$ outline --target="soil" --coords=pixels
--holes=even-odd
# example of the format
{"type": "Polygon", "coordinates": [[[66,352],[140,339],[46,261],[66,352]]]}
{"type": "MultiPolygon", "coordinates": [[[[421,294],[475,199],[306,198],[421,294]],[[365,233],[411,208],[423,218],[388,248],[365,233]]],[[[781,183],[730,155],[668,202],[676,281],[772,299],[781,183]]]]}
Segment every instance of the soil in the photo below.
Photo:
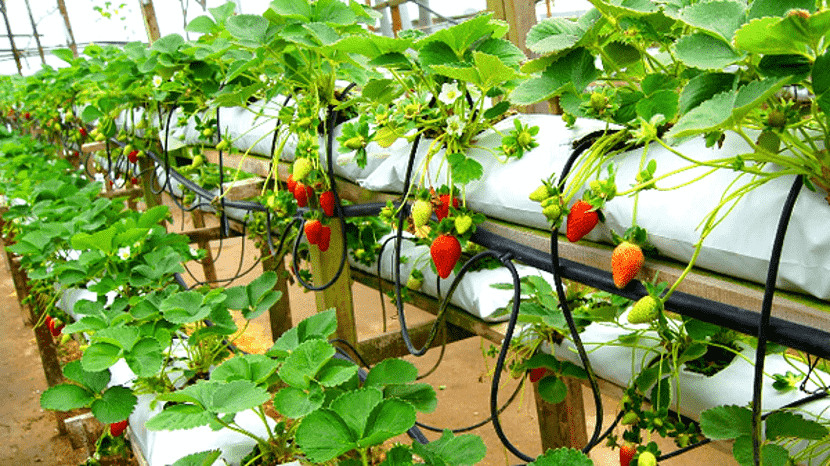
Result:
{"type": "MultiPolygon", "coordinates": [[[[0,429],[3,441],[0,445],[0,466],[25,465],[63,466],[78,464],[86,460],[85,449],[73,450],[66,436],[59,435],[54,413],[43,411],[39,405],[40,393],[47,388],[31,328],[24,324],[7,268],[0,266],[0,295],[3,317],[0,321],[0,429]]],[[[418,416],[420,422],[440,428],[456,429],[474,424],[487,418],[489,414],[490,377],[494,359],[482,355],[491,342],[476,337],[448,345],[437,369],[422,381],[432,384],[438,395],[438,407],[435,412],[418,416]]],[[[504,413],[500,419],[508,438],[521,451],[534,457],[542,453],[533,393],[529,387],[524,387],[515,401],[504,413]]],[[[356,283],[353,288],[359,339],[380,333],[383,327],[378,292],[356,283]]],[[[223,240],[219,253],[219,242],[212,243],[214,256],[218,256],[217,271],[220,278],[234,275],[242,256],[244,271],[254,264],[257,253],[252,242],[246,240],[244,258],[241,239],[223,240]]],[[[703,447],[662,463],[666,465],[710,464],[727,466],[736,464],[729,453],[730,445],[703,447]]],[[[483,465],[511,465],[523,463],[507,451],[495,433],[493,425],[489,423],[471,432],[482,437],[487,447],[487,453],[483,465]]],[[[254,321],[244,336],[235,342],[253,352],[264,352],[271,344],[270,328],[266,314],[254,321]]],[[[295,285],[289,289],[294,324],[315,312],[314,293],[305,292],[295,285]]],[[[619,465],[618,451],[599,446],[590,453],[595,465],[619,465]]],[[[439,361],[439,348],[420,358],[409,358],[423,374],[439,361]]],[[[432,315],[407,306],[407,323],[413,325],[431,320],[432,315]]],[[[583,390],[589,436],[593,429],[594,408],[590,391],[583,390]]],[[[604,396],[605,425],[611,422],[616,413],[617,400],[604,396]]],[[[506,402],[518,383],[508,377],[500,392],[499,403],[506,402]]],[[[191,263],[189,268],[198,279],[202,276],[200,266],[191,263]]],[[[249,274],[230,285],[243,284],[255,278],[256,274],[249,274]]],[[[181,228],[181,219],[177,214],[175,223],[168,228],[174,232],[181,228]]],[[[386,321],[390,330],[397,328],[397,320],[391,317],[386,321]]],[[[438,439],[440,433],[423,431],[430,440],[438,439]]],[[[664,442],[660,447],[666,452],[674,450],[669,442],[664,442]]],[[[401,442],[412,443],[408,438],[402,437],[401,442]]],[[[185,274],[186,281],[194,280],[185,274]]]]}

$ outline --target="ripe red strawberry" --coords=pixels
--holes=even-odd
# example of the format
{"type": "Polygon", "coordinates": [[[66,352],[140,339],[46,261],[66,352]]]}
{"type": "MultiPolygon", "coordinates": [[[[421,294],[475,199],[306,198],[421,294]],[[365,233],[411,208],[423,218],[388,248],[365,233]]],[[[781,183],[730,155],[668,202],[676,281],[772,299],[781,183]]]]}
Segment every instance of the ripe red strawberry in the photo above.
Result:
{"type": "Polygon", "coordinates": [[[137,177],[132,177],[131,179],[131,183],[134,185],[138,185],[139,183],[139,181],[137,177]]]}
{"type": "Polygon", "coordinates": [[[128,160],[132,163],[134,164],[138,162],[138,151],[136,150],[132,150],[134,151],[129,152],[128,156],[128,160]]]}
{"type": "Polygon", "coordinates": [[[334,195],[332,191],[326,191],[321,193],[319,197],[319,203],[323,211],[326,215],[330,217],[334,216],[335,199],[334,195]]]}
{"type": "Polygon", "coordinates": [[[305,233],[307,239],[310,244],[319,244],[321,233],[323,226],[320,221],[316,219],[313,219],[306,222],[304,228],[305,233]]]}
{"type": "Polygon", "coordinates": [[[331,227],[323,225],[320,234],[319,243],[318,241],[317,245],[322,253],[328,250],[330,244],[331,234],[331,227]]]}
{"type": "Polygon", "coordinates": [[[461,256],[461,247],[459,241],[453,236],[447,234],[443,234],[434,240],[430,248],[430,253],[439,276],[444,279],[449,276],[461,256]]]}
{"type": "Polygon", "coordinates": [[[296,182],[293,192],[295,198],[299,207],[308,207],[308,199],[313,196],[314,190],[310,187],[301,182],[296,182]]]}
{"type": "Polygon", "coordinates": [[[636,454],[636,445],[626,442],[620,448],[619,456],[620,458],[620,466],[628,466],[633,458],[636,454]]]}
{"type": "Polygon", "coordinates": [[[542,378],[547,374],[548,370],[547,368],[542,367],[540,368],[535,368],[530,370],[529,377],[531,383],[534,383],[538,381],[542,378]]]}
{"type": "MultiPolygon", "coordinates": [[[[449,194],[443,194],[439,196],[440,200],[440,204],[435,210],[435,214],[439,222],[448,216],[449,212],[450,197],[449,194]]],[[[459,208],[459,202],[458,198],[452,198],[452,204],[454,208],[459,208]]]]}
{"type": "Polygon", "coordinates": [[[80,127],[79,130],[80,135],[85,138],[88,134],[86,128],[82,127],[80,127]]]}
{"type": "Polygon", "coordinates": [[[612,266],[613,279],[616,287],[622,289],[635,277],[641,268],[644,262],[644,255],[639,245],[626,241],[624,241],[616,246],[612,254],[611,262],[612,266]]]}
{"type": "Polygon", "coordinates": [[[110,432],[113,437],[118,437],[122,435],[126,428],[128,424],[128,419],[110,424],[110,432]]]}
{"type": "Polygon", "coordinates": [[[286,182],[287,188],[289,191],[293,193],[296,185],[296,182],[293,177],[293,174],[290,174],[287,179],[286,182]]]}
{"type": "Polygon", "coordinates": [[[578,241],[587,234],[597,225],[599,218],[598,214],[592,205],[583,200],[578,200],[571,208],[567,218],[566,238],[573,243],[578,241]]]}
{"type": "Polygon", "coordinates": [[[28,120],[32,119],[31,118],[31,116],[30,112],[25,112],[24,114],[24,118],[28,120]]]}

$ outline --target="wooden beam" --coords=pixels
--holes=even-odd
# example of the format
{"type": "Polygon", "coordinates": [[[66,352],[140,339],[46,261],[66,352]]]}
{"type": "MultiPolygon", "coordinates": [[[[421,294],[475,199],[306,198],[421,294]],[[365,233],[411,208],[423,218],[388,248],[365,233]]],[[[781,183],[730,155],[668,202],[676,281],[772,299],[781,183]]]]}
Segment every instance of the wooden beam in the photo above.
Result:
{"type": "Polygon", "coordinates": [[[134,199],[143,196],[144,192],[142,188],[137,187],[133,187],[105,192],[100,194],[100,197],[104,197],[110,199],[125,197],[129,199],[134,199]]]}
{"type": "Polygon", "coordinates": [[[25,4],[27,9],[29,18],[32,26],[33,35],[35,39],[39,54],[44,65],[46,64],[45,56],[38,32],[37,31],[37,26],[33,16],[29,0],[25,0],[25,4]]]}
{"type": "Polygon", "coordinates": [[[150,44],[151,44],[161,37],[153,2],[152,0],[139,0],[144,21],[145,27],[150,44]]]}
{"type": "Polygon", "coordinates": [[[569,377],[563,377],[567,390],[566,399],[557,404],[551,404],[541,398],[538,389],[538,382],[533,384],[540,431],[542,435],[542,451],[564,447],[580,449],[587,445],[588,439],[584,413],[584,403],[582,393],[582,383],[577,379],[569,377]]]}
{"type": "MultiPolygon", "coordinates": [[[[315,293],[317,311],[321,312],[334,307],[337,313],[338,327],[336,334],[337,337],[347,341],[353,345],[357,345],[357,334],[354,313],[354,306],[351,289],[350,266],[346,263],[339,278],[330,286],[326,289],[315,293]]],[[[343,249],[347,246],[343,242],[341,225],[338,221],[334,221],[329,224],[331,231],[330,246],[326,252],[321,252],[318,246],[310,246],[310,253],[314,282],[316,286],[324,285],[334,278],[338,270],[343,249]]]]}
{"type": "Polygon", "coordinates": [[[190,244],[206,242],[223,238],[220,226],[209,227],[195,228],[191,230],[186,230],[179,233],[186,236],[188,236],[190,244]]]}
{"type": "Polygon", "coordinates": [[[6,25],[8,38],[16,65],[19,74],[22,75],[22,68],[20,58],[20,52],[17,48],[15,44],[14,37],[11,28],[6,9],[5,0],[0,0],[0,11],[1,11],[6,25]]]}
{"type": "Polygon", "coordinates": [[[84,143],[81,147],[81,153],[91,153],[106,150],[106,143],[103,141],[96,141],[94,142],[84,143]]]}
{"type": "MultiPolygon", "coordinates": [[[[381,334],[359,342],[357,348],[358,352],[368,364],[373,365],[386,359],[404,357],[410,354],[404,342],[400,331],[381,334]]],[[[430,347],[435,347],[476,336],[474,333],[452,324],[446,323],[446,340],[440,336],[434,339],[430,347]]],[[[428,322],[408,329],[413,345],[420,348],[426,341],[434,322],[428,322]]]]}
{"type": "MultiPolygon", "coordinates": [[[[196,242],[200,248],[206,251],[205,257],[200,261],[206,281],[210,282],[208,286],[213,287],[217,286],[216,280],[218,279],[215,267],[212,251],[209,242],[203,238],[196,242]]],[[[204,214],[201,210],[196,209],[191,212],[191,216],[194,227],[199,228],[205,228],[204,214]]]]}
{"type": "Polygon", "coordinates": [[[78,56],[78,51],[71,25],[67,10],[65,3],[65,0],[57,0],[58,7],[63,18],[68,38],[68,45],[72,52],[74,57],[77,58],[78,56]]]}

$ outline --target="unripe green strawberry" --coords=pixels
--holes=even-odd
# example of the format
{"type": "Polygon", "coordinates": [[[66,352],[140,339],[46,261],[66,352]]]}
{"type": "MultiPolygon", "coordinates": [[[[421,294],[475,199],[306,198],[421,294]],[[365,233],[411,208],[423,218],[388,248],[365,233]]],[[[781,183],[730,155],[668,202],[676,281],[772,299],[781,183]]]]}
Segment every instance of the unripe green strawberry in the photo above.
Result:
{"type": "Polygon", "coordinates": [[[767,121],[768,125],[774,128],[782,128],[787,124],[787,118],[783,111],[778,110],[774,110],[769,112],[767,121]]]}
{"type": "Polygon", "coordinates": [[[406,287],[412,290],[417,291],[422,287],[423,281],[423,276],[421,272],[416,269],[412,271],[409,276],[406,285],[406,287]]]}
{"type": "Polygon", "coordinates": [[[313,120],[309,117],[303,117],[298,120],[297,125],[298,128],[306,128],[310,126],[313,120]]]}
{"type": "Polygon", "coordinates": [[[557,204],[551,204],[543,209],[543,213],[547,219],[551,221],[555,221],[559,219],[561,215],[561,207],[557,204]]]}
{"type": "Polygon", "coordinates": [[[654,454],[648,451],[644,451],[644,452],[640,454],[637,460],[637,466],[656,466],[657,462],[656,458],[654,454]]]}
{"type": "Polygon", "coordinates": [[[344,146],[351,150],[359,150],[365,146],[365,142],[363,138],[359,136],[355,136],[345,141],[344,146]]]}
{"type": "Polygon", "coordinates": [[[533,136],[527,131],[522,131],[517,137],[517,141],[519,145],[523,147],[527,147],[531,145],[533,142],[533,136]]]}
{"type": "Polygon", "coordinates": [[[651,296],[645,296],[636,302],[627,316],[628,322],[632,324],[637,324],[648,323],[656,319],[659,314],[662,304],[659,300],[651,296]]]}
{"type": "Polygon", "coordinates": [[[294,161],[292,174],[293,176],[293,180],[298,182],[304,180],[307,175],[312,171],[313,165],[310,159],[306,158],[300,158],[294,161]]]}
{"type": "Polygon", "coordinates": [[[455,228],[458,234],[462,235],[468,231],[473,224],[473,221],[471,217],[467,215],[462,215],[455,218],[454,223],[455,228]]]}
{"type": "Polygon", "coordinates": [[[590,105],[593,110],[598,113],[602,112],[606,107],[608,100],[606,96],[598,92],[593,92],[590,97],[590,105]]]}
{"type": "Polygon", "coordinates": [[[428,200],[417,199],[413,205],[411,215],[412,213],[413,223],[416,228],[421,228],[427,224],[433,212],[432,205],[428,200]]]}
{"type": "Polygon", "coordinates": [[[212,128],[206,128],[202,131],[202,135],[207,138],[211,137],[214,133],[214,129],[212,128]]]}
{"type": "Polygon", "coordinates": [[[636,424],[639,420],[639,418],[636,412],[631,411],[627,413],[626,413],[620,421],[621,425],[632,425],[636,424]]]}
{"type": "Polygon", "coordinates": [[[554,194],[551,191],[547,186],[543,184],[538,187],[528,196],[530,200],[537,202],[541,202],[547,199],[554,194]]]}
{"type": "Polygon", "coordinates": [[[223,140],[219,142],[216,146],[216,149],[220,151],[224,151],[228,148],[229,144],[227,140],[223,139],[223,140]]]}
{"type": "Polygon", "coordinates": [[[195,155],[192,160],[191,167],[196,168],[201,167],[204,163],[204,157],[201,155],[195,155]]]}
{"type": "Polygon", "coordinates": [[[95,141],[100,142],[104,141],[106,138],[106,137],[103,133],[99,133],[94,137],[95,141]]]}

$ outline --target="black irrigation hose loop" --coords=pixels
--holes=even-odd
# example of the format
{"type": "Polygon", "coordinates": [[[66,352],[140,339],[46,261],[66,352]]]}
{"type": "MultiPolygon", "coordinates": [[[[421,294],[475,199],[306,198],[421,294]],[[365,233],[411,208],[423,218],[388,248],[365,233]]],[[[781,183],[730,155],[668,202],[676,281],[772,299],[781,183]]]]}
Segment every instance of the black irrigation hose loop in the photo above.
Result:
{"type": "MultiPolygon", "coordinates": [[[[507,401],[498,409],[498,414],[500,414],[510,406],[518,397],[524,387],[525,381],[524,377],[519,383],[507,401]]],[[[461,428],[449,429],[454,434],[462,433],[471,431],[484,426],[489,423],[492,422],[493,416],[491,415],[485,419],[473,425],[461,428]]],[[[428,425],[420,422],[416,422],[416,425],[421,428],[434,432],[443,432],[446,428],[440,428],[428,425]]]]}
{"type": "MultiPolygon", "coordinates": [[[[153,183],[150,183],[150,189],[153,194],[156,195],[160,194],[168,189],[171,181],[171,170],[172,170],[169,159],[169,136],[172,117],[177,107],[174,105],[170,110],[167,116],[167,121],[165,126],[164,143],[163,151],[164,155],[165,181],[163,185],[162,184],[157,192],[153,187],[153,183]]],[[[154,171],[154,179],[158,182],[158,172],[154,171]]],[[[159,108],[159,125],[162,119],[160,105],[159,108]]]]}
{"type": "Polygon", "coordinates": [[[753,384],[752,415],[752,430],[753,464],[760,465],[761,412],[764,364],[767,345],[767,330],[769,326],[773,299],[784,241],[791,216],[799,193],[803,184],[803,175],[798,175],[794,181],[783,206],[773,245],[757,331],[758,341],[756,348],[755,370],[753,384]]]}
{"type": "Polygon", "coordinates": [[[491,385],[490,408],[492,420],[495,432],[505,447],[514,455],[524,461],[530,462],[535,459],[520,451],[517,447],[510,442],[503,430],[498,415],[498,394],[501,376],[515,327],[517,323],[521,300],[521,281],[515,265],[511,262],[512,254],[508,253],[498,254],[492,251],[488,250],[477,255],[476,257],[487,255],[497,258],[511,272],[514,290],[512,309],[509,318],[507,327],[498,356],[491,385]]]}
{"type": "MultiPolygon", "coordinates": [[[[592,391],[595,407],[595,427],[591,438],[582,450],[586,454],[600,442],[603,419],[603,411],[601,395],[597,378],[580,337],[570,308],[567,303],[567,299],[562,282],[562,271],[559,257],[558,244],[558,232],[555,228],[551,230],[551,264],[554,282],[560,306],[566,319],[573,343],[577,350],[581,361],[587,374],[592,391]]],[[[584,140],[576,146],[563,168],[559,182],[560,190],[564,188],[566,178],[578,157],[593,144],[593,140],[584,140]]]]}

